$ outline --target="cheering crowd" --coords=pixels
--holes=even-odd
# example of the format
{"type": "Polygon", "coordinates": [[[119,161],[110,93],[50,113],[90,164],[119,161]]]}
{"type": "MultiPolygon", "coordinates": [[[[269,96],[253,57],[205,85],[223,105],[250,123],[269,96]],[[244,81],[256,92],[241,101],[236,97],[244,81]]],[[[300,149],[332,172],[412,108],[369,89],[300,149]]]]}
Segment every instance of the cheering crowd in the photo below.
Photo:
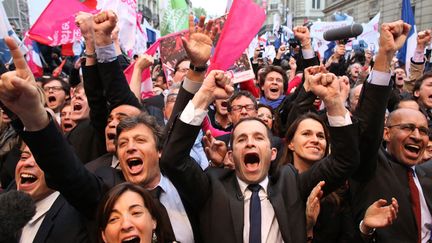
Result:
{"type": "Polygon", "coordinates": [[[339,41],[330,58],[322,61],[312,46],[308,27],[298,26],[293,29],[297,43],[279,46],[275,59],[262,58],[261,47],[257,47],[251,61],[256,79],[235,85],[225,71],[215,70],[207,72],[213,41],[217,32],[211,20],[189,18],[189,37],[181,40],[188,57],[178,61],[169,82],[152,56],[144,55],[136,57],[132,79],[129,84],[123,72],[126,60],[118,44],[117,16],[111,10],[95,14],[79,12],[75,20],[85,41],[85,50],[82,61],[75,63],[67,78],[51,77],[35,79],[16,43],[10,38],[5,39],[13,57],[13,65],[1,67],[0,98],[2,105],[0,144],[1,188],[0,201],[13,200],[19,207],[21,202],[10,195],[16,191],[28,193],[33,202],[33,212],[5,207],[11,203],[0,204],[0,242],[183,242],[255,242],[375,242],[426,243],[432,240],[432,144],[430,131],[432,124],[432,74],[429,70],[431,31],[425,30],[418,33],[416,50],[408,66],[409,73],[395,61],[395,54],[405,43],[411,26],[401,21],[380,24],[379,52],[367,50],[346,53],[344,40],[339,41]],[[141,73],[149,67],[152,71],[154,96],[141,100],[141,73]]]}

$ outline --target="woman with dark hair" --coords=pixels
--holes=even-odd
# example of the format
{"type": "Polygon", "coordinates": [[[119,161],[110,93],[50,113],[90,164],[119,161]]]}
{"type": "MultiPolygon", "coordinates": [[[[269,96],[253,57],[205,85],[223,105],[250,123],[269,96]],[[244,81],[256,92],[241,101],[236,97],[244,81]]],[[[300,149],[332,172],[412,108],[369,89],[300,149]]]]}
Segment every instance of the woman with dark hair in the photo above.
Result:
{"type": "MultiPolygon", "coordinates": [[[[288,129],[285,138],[287,146],[281,160],[281,165],[291,163],[297,169],[299,173],[303,173],[310,169],[315,164],[329,154],[330,142],[328,129],[322,119],[316,113],[305,113],[295,120],[288,129]]],[[[308,222],[308,237],[314,240],[312,242],[348,242],[353,239],[355,228],[354,223],[351,218],[349,205],[345,197],[347,194],[346,186],[341,188],[325,197],[321,201],[321,208],[320,213],[316,222],[308,222]]]]}
{"type": "Polygon", "coordinates": [[[288,148],[285,152],[282,162],[286,163],[291,163],[301,173],[310,168],[313,164],[321,159],[329,153],[329,131],[321,118],[317,114],[309,112],[298,117],[291,125],[288,129],[285,138],[288,148]]]}
{"type": "Polygon", "coordinates": [[[163,243],[164,239],[162,233],[162,222],[158,208],[152,198],[151,194],[140,186],[125,182],[113,187],[105,196],[99,205],[97,213],[97,220],[98,242],[113,243],[128,242],[163,243]]]}

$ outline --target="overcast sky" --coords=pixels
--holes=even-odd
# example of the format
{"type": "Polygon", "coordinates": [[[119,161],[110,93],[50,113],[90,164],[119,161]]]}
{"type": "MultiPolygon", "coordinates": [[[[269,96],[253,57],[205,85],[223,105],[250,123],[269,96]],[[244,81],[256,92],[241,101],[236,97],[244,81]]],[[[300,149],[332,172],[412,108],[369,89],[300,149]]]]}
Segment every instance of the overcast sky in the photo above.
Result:
{"type": "Polygon", "coordinates": [[[202,7],[206,10],[207,14],[214,16],[220,16],[224,14],[227,2],[227,0],[191,0],[193,8],[194,7],[202,7]]]}

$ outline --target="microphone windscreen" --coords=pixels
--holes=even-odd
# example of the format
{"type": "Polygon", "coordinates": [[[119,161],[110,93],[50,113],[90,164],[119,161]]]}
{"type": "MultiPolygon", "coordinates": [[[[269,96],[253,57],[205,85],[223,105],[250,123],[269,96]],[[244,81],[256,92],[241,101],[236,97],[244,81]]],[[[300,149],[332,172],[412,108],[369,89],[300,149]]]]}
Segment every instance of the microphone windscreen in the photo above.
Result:
{"type": "Polygon", "coordinates": [[[4,242],[8,239],[10,239],[14,237],[18,231],[26,225],[28,221],[32,219],[36,212],[36,207],[31,197],[27,194],[23,192],[14,190],[1,194],[0,195],[0,242],[4,242]]]}
{"type": "Polygon", "coordinates": [[[361,24],[353,24],[351,25],[345,26],[338,28],[327,30],[323,35],[324,39],[328,41],[333,41],[342,40],[354,37],[356,37],[362,33],[363,32],[363,28],[361,24]]]}

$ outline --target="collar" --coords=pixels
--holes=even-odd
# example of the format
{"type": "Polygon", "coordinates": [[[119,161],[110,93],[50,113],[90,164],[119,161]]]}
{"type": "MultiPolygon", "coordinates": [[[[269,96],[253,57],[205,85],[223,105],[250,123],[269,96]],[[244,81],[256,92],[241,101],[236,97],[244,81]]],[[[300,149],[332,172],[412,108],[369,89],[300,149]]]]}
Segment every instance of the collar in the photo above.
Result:
{"type": "MultiPolygon", "coordinates": [[[[161,187],[162,191],[163,192],[167,192],[169,189],[169,182],[168,178],[167,178],[162,174],[160,174],[160,180],[158,184],[155,188],[159,186],[161,187]]],[[[155,189],[153,188],[149,190],[155,189]]]]}
{"type": "Polygon", "coordinates": [[[36,209],[36,213],[28,223],[28,224],[32,224],[39,220],[40,218],[46,214],[53,204],[57,198],[60,194],[58,191],[55,191],[48,196],[43,199],[38,201],[35,203],[36,209]]]}
{"type": "MultiPolygon", "coordinates": [[[[247,188],[248,184],[240,179],[240,178],[236,176],[242,195],[244,195],[247,188]]],[[[260,183],[258,183],[262,188],[267,195],[267,190],[269,180],[267,175],[260,183]]]]}

